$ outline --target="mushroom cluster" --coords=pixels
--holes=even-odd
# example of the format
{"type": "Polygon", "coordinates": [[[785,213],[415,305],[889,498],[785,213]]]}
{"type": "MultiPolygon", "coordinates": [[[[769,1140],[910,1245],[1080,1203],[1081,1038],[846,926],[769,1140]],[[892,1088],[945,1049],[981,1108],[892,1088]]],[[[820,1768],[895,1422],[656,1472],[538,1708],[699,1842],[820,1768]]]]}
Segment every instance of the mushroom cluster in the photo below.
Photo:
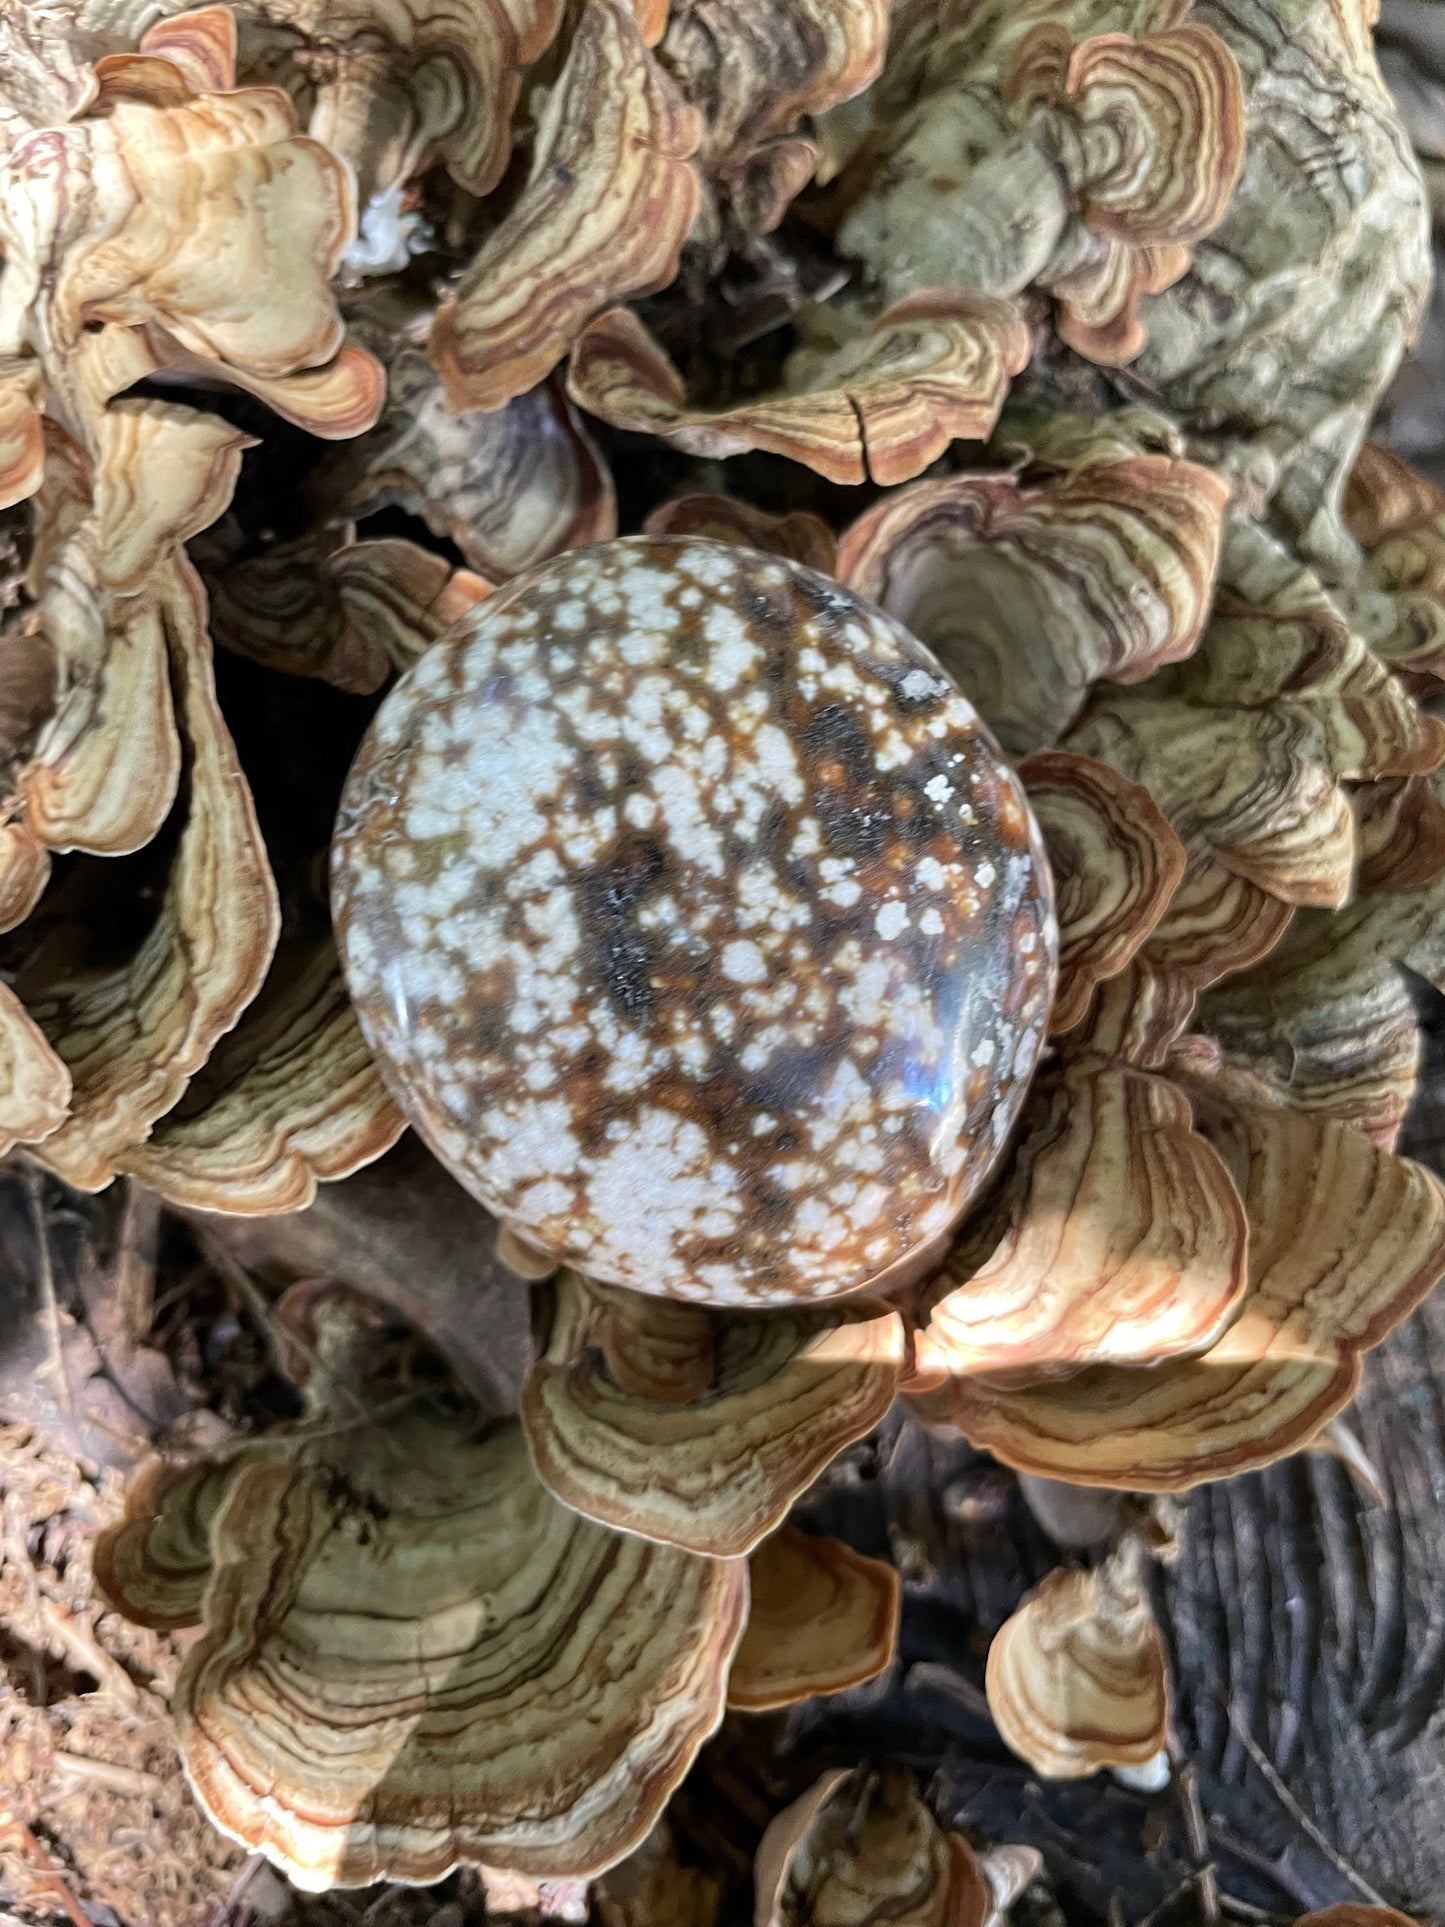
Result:
{"type": "MultiPolygon", "coordinates": [[[[437,1877],[460,1860],[531,1878],[593,1879],[602,1919],[712,1921],[717,1895],[669,1855],[664,1807],[727,1709],[760,1711],[859,1686],[891,1666],[900,1615],[896,1572],[786,1522],[791,1508],[895,1403],[1032,1480],[1164,1495],[1309,1449],[1355,1395],[1364,1357],[1445,1274],[1445,1187],[1395,1150],[1422,1050],[1404,968],[1445,987],[1445,496],[1365,435],[1430,288],[1426,197],[1355,0],[953,0],[232,0],[58,0],[0,17],[0,482],[9,548],[0,686],[0,1136],[85,1190],[127,1173],[179,1206],[246,1215],[297,1210],[413,1128],[488,1213],[538,1338],[513,1410],[380,1377],[364,1307],[311,1299],[306,1417],[139,1480],[96,1565],[107,1598],[143,1625],[196,1628],[173,1708],[190,1783],[217,1825],[307,1886],[437,1877]]],[[[1037,1590],[996,1638],[987,1684],[999,1732],[1040,1773],[1165,1771],[1168,1689],[1144,1570],[1159,1541],[1133,1524],[1037,1590]]],[[[1035,1868],[943,1829],[908,1780],[829,1775],[772,1823],[757,1869],[759,1923],[996,1921],[1035,1868]]],[[[451,1351],[487,1347],[447,1306],[451,1351]]]]}

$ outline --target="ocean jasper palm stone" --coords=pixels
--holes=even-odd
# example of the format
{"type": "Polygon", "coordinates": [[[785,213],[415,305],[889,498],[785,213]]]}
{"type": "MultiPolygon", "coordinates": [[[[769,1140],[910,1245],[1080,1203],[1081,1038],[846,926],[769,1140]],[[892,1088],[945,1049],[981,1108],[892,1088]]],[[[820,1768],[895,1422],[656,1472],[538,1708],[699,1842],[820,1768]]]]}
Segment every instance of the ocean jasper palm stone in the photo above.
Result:
{"type": "Polygon", "coordinates": [[[591,1276],[656,1294],[736,1307],[817,1300],[918,1275],[931,1263],[1003,1147],[1040,1048],[1055,975],[1056,935],[1047,865],[1024,794],[971,707],[930,654],[893,620],[829,580],[782,558],[699,538],[630,538],[571,552],[520,579],[467,615],[404,676],[383,704],[349,775],[334,847],[334,903],[344,967],[364,1031],[404,1112],[465,1186],[535,1243],[591,1276]]]}

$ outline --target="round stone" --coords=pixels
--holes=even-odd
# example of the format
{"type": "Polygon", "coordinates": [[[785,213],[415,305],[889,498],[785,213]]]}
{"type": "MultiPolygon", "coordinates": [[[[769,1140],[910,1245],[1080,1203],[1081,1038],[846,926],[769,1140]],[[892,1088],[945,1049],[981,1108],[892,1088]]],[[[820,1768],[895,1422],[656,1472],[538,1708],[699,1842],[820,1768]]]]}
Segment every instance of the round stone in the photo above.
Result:
{"type": "Polygon", "coordinates": [[[444,636],[390,692],[360,750],[344,795],[334,849],[334,902],[341,955],[363,1029],[404,1112],[465,1187],[544,1249],[597,1279],[719,1306],[795,1303],[904,1282],[931,1265],[1006,1141],[1039,1050],[1055,977],[1056,936],[1047,866],[1025,796],[973,710],[932,656],[892,619],[824,577],[780,558],[700,538],[630,538],[568,553],[497,593],[444,636]]]}

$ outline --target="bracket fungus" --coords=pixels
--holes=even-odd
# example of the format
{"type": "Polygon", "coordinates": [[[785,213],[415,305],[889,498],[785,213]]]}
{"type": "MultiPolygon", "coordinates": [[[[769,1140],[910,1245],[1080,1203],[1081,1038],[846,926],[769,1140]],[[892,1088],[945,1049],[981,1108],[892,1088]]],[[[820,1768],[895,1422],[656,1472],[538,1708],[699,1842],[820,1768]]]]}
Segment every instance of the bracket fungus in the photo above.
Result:
{"type": "Polygon", "coordinates": [[[562,1272],[552,1286],[554,1309],[547,1341],[522,1390],[521,1418],[540,1478],[565,1504],[608,1525],[717,1556],[737,1556],[757,1546],[839,1452],[879,1423],[893,1401],[905,1357],[900,1316],[881,1304],[853,1300],[834,1306],[735,1311],[650,1299],[562,1272]]]}
{"type": "Polygon", "coordinates": [[[569,366],[568,391],[579,405],[616,427],[656,435],[695,455],[726,456],[757,448],[789,457],[840,485],[872,480],[885,486],[908,480],[945,452],[956,438],[980,440],[992,430],[1012,376],[1027,362],[1028,338],[1022,319],[1009,304],[945,290],[919,292],[883,311],[871,329],[817,352],[801,353],[784,390],[720,410],[689,407],[682,377],[636,315],[621,307],[603,314],[579,335],[569,366]]]}
{"type": "Polygon", "coordinates": [[[1024,759],[1018,769],[1042,833],[1054,880],[1060,935],[1059,983],[1049,1021],[1050,1034],[1066,1033],[1085,1018],[1096,986],[1122,971],[1155,930],[1183,879],[1188,855],[1147,789],[1123,779],[1106,765],[1065,751],[1039,751],[1024,759]]]}
{"type": "Polygon", "coordinates": [[[902,1772],[881,1773],[833,1771],[771,1822],[756,1857],[755,1927],[926,1927],[996,1927],[1039,1869],[1042,1857],[1031,1848],[997,1847],[977,1855],[960,1833],[944,1831],[902,1772]]]}
{"type": "Polygon", "coordinates": [[[307,1891],[394,1878],[432,1882],[462,1859],[553,1878],[591,1876],[638,1846],[723,1711],[727,1672],[747,1614],[747,1566],[615,1535],[558,1505],[532,1475],[516,1423],[483,1423],[464,1400],[415,1398],[364,1423],[326,1395],[325,1379],[309,1420],[179,1476],[150,1474],[132,1486],[126,1518],[101,1538],[96,1570],[117,1609],[151,1625],[201,1624],[177,1680],[172,1707],[185,1772],[207,1813],[225,1833],[269,1858],[307,1891]],[[360,1610],[364,1601],[386,1598],[385,1615],[360,1610]]]}
{"type": "Polygon", "coordinates": [[[969,691],[1006,748],[1015,755],[1054,745],[1075,717],[1091,687],[1102,679],[1132,684],[1191,653],[1203,630],[1218,559],[1228,487],[1208,468],[1164,454],[1132,451],[1117,425],[1069,447],[1061,472],[1050,474],[1046,450],[1039,482],[1026,486],[1009,475],[949,476],[888,495],[848,528],[840,545],[839,576],[858,592],[878,602],[928,644],[969,691]]]}
{"type": "Polygon", "coordinates": [[[1244,103],[1239,64],[1213,28],[1179,21],[1189,7],[1169,0],[1155,8],[1117,9],[1118,16],[1155,16],[1158,32],[1078,32],[1074,18],[1097,24],[1105,9],[1070,5],[1041,20],[1037,9],[1002,10],[941,39],[931,51],[920,102],[888,131],[888,163],[863,190],[840,227],[843,250],[861,257],[891,297],[950,272],[984,292],[1012,296],[1034,281],[1059,301],[1058,335],[1076,351],[1107,366],[1133,361],[1145,343],[1139,300],[1176,283],[1189,267],[1192,246],[1223,221],[1245,159],[1244,103]],[[963,66],[972,86],[954,87],[949,65],[963,66]],[[977,84],[994,80],[991,100],[977,84]]]}
{"type": "Polygon", "coordinates": [[[1169,1705],[1164,1647],[1143,1581],[1142,1555],[1136,1541],[1129,1540],[1093,1570],[1060,1570],[1050,1574],[1009,1618],[990,1643],[985,1683],[990,1711],[1006,1743],[1045,1778],[1078,1779],[1108,1766],[1144,1770],[1166,1752],[1169,1705]]]}
{"type": "MultiPolygon", "coordinates": [[[[44,1160],[81,1188],[102,1186],[165,1113],[262,985],[279,930],[278,902],[255,814],[215,692],[204,592],[182,545],[227,509],[250,437],[199,408],[127,390],[152,377],[245,389],[287,420],[322,438],[352,435],[367,427],[380,405],[380,370],[368,354],[347,344],[329,284],[355,226],[354,192],[345,166],[300,134],[284,93],[236,85],[233,15],[219,6],[152,24],[135,52],[105,54],[55,123],[12,121],[0,170],[0,242],[6,257],[0,324],[12,438],[11,493],[33,499],[28,609],[6,644],[49,653],[52,702],[12,768],[1,893],[14,934],[7,961],[18,998],[64,1072],[15,1135],[45,1144],[44,1160]],[[98,942],[75,869],[44,898],[51,850],[121,858],[148,845],[171,817],[169,873],[145,886],[156,908],[127,955],[111,932],[98,942]]],[[[7,1048],[35,1042],[7,1001],[7,1048]]]]}
{"type": "MultiPolygon", "coordinates": [[[[1388,1148],[1393,1146],[1418,1083],[1421,1056],[1420,1021],[1401,964],[1437,986],[1444,979],[1445,875],[1433,850],[1439,831],[1428,828],[1422,840],[1411,817],[1402,817],[1375,858],[1385,877],[1378,887],[1362,876],[1357,900],[1337,913],[1303,910],[1273,952],[1205,997],[1199,1012],[1200,1027],[1221,1045],[1229,1062],[1250,1069],[1278,1097],[1299,1109],[1349,1120],[1388,1148]]],[[[1440,778],[1434,775],[1418,787],[1415,807],[1435,816],[1440,778]]]]}
{"type": "Polygon", "coordinates": [[[748,1623],[729,1673],[728,1704],[732,1709],[759,1712],[791,1705],[808,1697],[845,1691],[882,1674],[894,1658],[901,1604],[901,1579],[893,1566],[858,1554],[842,1541],[814,1536],[786,1525],[755,1549],[749,1561],[750,1590],[748,1623]]]}
{"type": "Polygon", "coordinates": [[[1007,1388],[982,1378],[953,1378],[937,1395],[949,1417],[972,1442],[1020,1470],[1077,1483],[1144,1491],[1172,1491],[1267,1464],[1305,1446],[1358,1390],[1363,1354],[1408,1315],[1445,1272],[1445,1190],[1431,1172],[1377,1147],[1351,1126],[1298,1112],[1233,1106],[1198,1088],[1199,1128],[1219,1152],[1243,1200],[1249,1228],[1247,1285],[1227,1331],[1198,1358],[1166,1359],[1150,1367],[1095,1365],[1057,1382],[1007,1388]]]}
{"type": "MultiPolygon", "coordinates": [[[[770,1720],[738,1718],[664,1817],[725,1711],[776,1709],[881,1676],[899,1636],[895,1570],[786,1521],[825,1473],[833,1527],[895,1399],[1033,1480],[1031,1504],[1104,1564],[1048,1579],[994,1640],[987,1685],[1003,1736],[1040,1772],[1156,1771],[1167,1712],[1161,1649],[1138,1569],[1145,1498],[1067,1507],[1059,1489],[1167,1493],[1321,1447],[1377,1344],[1445,1271],[1445,1187],[1392,1149],[1420,1071],[1421,1029],[1401,967],[1445,986],[1445,494],[1364,435],[1429,290],[1427,196],[1371,54],[1366,5],[1307,0],[573,0],[50,0],[0,14],[0,1136],[82,1188],[131,1177],[192,1213],[293,1214],[414,1126],[472,1197],[414,1147],[350,1224],[348,1250],[453,1198],[445,1279],[405,1254],[371,1266],[376,1297],[436,1337],[485,1405],[369,1362],[396,1332],[335,1300],[327,1215],[225,1235],[288,1238],[306,1343],[277,1348],[306,1413],[193,1463],[143,1472],[94,1563],[104,1593],[140,1625],[192,1632],[173,1702],[185,1768],[208,1814],[307,1888],[484,1865],[497,1903],[585,1906],[629,1927],[728,1920],[745,1867],[695,1867],[694,1794],[732,1745],[779,1763],[770,1720]]],[[[829,1774],[769,1828],[757,1866],[758,1927],[994,1927],[1038,1863],[1025,1849],[975,1853],[898,1774],[829,1774]]],[[[838,1726],[803,1715],[826,1765],[838,1726]]]]}
{"type": "Polygon", "coordinates": [[[636,538],[575,553],[515,582],[452,631],[388,696],[352,769],[334,844],[334,896],[344,965],[363,1028],[405,1113],[481,1202],[544,1249],[598,1279],[709,1305],[804,1303],[922,1274],[1000,1154],[1037,1055],[1053,985],[1055,928],[1043,853],[1023,795],[959,693],[908,633],[834,584],[778,557],[696,538],[636,538]]]}
{"type": "Polygon", "coordinates": [[[984,1374],[989,1385],[1038,1383],[1092,1365],[1141,1366],[1206,1352],[1232,1323],[1246,1286],[1246,1212],[1224,1160],[1196,1128],[1186,1092],[1165,1078],[1083,1057],[1040,1081],[1025,1108],[1020,1141],[1002,1194],[959,1235],[929,1293],[944,1287],[916,1341],[910,1386],[921,1392],[952,1379],[984,1374]]]}
{"type": "Polygon", "coordinates": [[[671,281],[698,205],[699,183],[689,161],[701,138],[701,121],[648,48],[627,0],[586,0],[561,71],[539,118],[530,179],[518,200],[473,260],[433,327],[430,349],[455,409],[495,409],[534,386],[561,361],[586,322],[618,300],[653,292],[671,281]]]}
{"type": "Polygon", "coordinates": [[[364,439],[331,447],[313,474],[311,492],[326,520],[360,520],[394,507],[424,522],[433,535],[453,542],[469,569],[491,582],[501,582],[556,553],[614,536],[618,513],[612,477],[576,411],[554,381],[532,388],[491,413],[451,413],[440,377],[422,349],[406,339],[414,318],[407,308],[401,318],[364,313],[357,331],[374,340],[387,369],[387,403],[375,427],[364,439]]]}

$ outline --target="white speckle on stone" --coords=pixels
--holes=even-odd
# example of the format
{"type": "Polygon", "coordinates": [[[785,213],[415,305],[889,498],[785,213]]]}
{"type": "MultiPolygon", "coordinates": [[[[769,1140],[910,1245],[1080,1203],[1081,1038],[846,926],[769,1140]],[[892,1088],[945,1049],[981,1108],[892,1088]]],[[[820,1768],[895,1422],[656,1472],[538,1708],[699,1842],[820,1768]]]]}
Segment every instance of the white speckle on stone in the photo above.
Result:
{"type": "Polygon", "coordinates": [[[723,975],[731,981],[741,984],[759,984],[767,981],[769,973],[765,957],[755,942],[747,939],[737,939],[724,946],[719,961],[723,975]]]}
{"type": "Polygon", "coordinates": [[[896,899],[885,903],[880,907],[874,919],[874,928],[879,937],[887,941],[898,937],[908,925],[910,920],[906,904],[896,899]]]}

